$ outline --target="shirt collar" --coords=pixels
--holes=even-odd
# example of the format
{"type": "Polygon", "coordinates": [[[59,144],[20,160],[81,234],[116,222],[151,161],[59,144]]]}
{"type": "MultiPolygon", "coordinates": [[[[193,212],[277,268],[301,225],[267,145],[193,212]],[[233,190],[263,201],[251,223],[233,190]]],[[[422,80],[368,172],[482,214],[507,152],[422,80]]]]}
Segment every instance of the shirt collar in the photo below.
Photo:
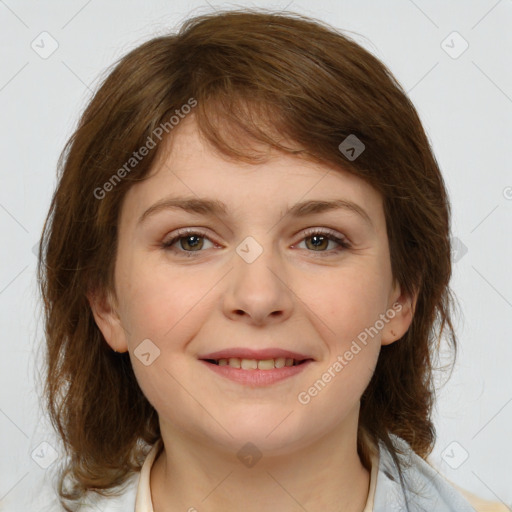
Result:
{"type": "Polygon", "coordinates": [[[163,447],[162,439],[160,438],[153,446],[146,457],[140,472],[140,475],[137,490],[135,506],[135,512],[154,512],[151,498],[150,479],[151,468],[157,456],[163,447]]]}

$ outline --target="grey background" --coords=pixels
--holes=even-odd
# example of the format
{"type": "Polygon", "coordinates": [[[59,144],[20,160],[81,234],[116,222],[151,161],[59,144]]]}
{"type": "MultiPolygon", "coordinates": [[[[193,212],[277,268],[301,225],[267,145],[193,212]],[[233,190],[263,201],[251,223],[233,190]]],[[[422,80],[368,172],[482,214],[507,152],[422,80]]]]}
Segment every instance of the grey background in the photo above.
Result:
{"type": "Polygon", "coordinates": [[[445,177],[453,208],[453,237],[457,239],[452,286],[462,307],[456,326],[460,344],[458,363],[450,380],[439,390],[436,411],[438,440],[430,461],[451,481],[485,498],[512,504],[511,458],[512,380],[509,368],[512,357],[512,275],[508,268],[511,260],[512,182],[510,147],[512,136],[512,76],[510,60],[512,49],[512,0],[452,1],[400,0],[386,1],[283,1],[223,3],[215,2],[90,0],[32,2],[0,0],[0,107],[1,111],[0,158],[0,319],[2,330],[0,369],[0,510],[26,510],[23,504],[37,501],[41,483],[59,463],[54,461],[59,449],[38,397],[42,334],[35,275],[36,259],[33,249],[38,240],[56,181],[56,161],[79,116],[106,69],[123,54],[153,36],[172,29],[190,15],[225,7],[252,6],[291,10],[323,19],[339,28],[357,32],[356,40],[383,61],[403,85],[420,114],[445,177]],[[48,56],[53,43],[59,47],[48,56]]]}

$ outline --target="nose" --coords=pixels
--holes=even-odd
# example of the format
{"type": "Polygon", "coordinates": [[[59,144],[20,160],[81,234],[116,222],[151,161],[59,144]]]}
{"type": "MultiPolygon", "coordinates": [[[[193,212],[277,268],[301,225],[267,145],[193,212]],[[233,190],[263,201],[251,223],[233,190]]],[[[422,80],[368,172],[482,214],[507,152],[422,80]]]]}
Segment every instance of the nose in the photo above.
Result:
{"type": "Polygon", "coordinates": [[[286,271],[280,260],[270,248],[265,248],[261,254],[253,261],[247,260],[237,254],[233,258],[234,267],[227,277],[229,283],[223,298],[223,307],[225,315],[231,319],[259,326],[281,322],[290,317],[294,304],[294,294],[287,282],[286,271]]]}

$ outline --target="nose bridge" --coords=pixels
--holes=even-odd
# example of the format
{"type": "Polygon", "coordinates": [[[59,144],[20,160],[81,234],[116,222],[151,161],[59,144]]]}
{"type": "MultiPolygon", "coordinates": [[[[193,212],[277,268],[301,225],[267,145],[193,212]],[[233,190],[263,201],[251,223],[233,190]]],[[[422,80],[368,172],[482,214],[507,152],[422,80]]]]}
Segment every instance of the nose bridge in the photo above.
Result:
{"type": "Polygon", "coordinates": [[[284,277],[278,278],[279,273],[285,273],[281,264],[278,252],[273,245],[271,235],[267,236],[260,235],[248,236],[236,247],[235,267],[234,271],[235,285],[244,285],[249,284],[252,290],[260,293],[263,291],[267,295],[277,292],[284,277]]]}
{"type": "Polygon", "coordinates": [[[237,246],[234,258],[234,268],[230,275],[230,285],[224,297],[225,314],[239,316],[242,312],[255,321],[264,322],[266,318],[275,317],[279,311],[280,316],[289,316],[292,305],[292,294],[286,283],[286,272],[279,254],[272,242],[272,237],[267,232],[267,236],[263,235],[248,236],[237,246]]]}

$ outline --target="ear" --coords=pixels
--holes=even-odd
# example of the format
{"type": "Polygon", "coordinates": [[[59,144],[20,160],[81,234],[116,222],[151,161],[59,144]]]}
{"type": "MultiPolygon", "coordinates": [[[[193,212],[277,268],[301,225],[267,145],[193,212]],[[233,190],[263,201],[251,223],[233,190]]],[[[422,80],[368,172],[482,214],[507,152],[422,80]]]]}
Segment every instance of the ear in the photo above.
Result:
{"type": "Polygon", "coordinates": [[[96,323],[103,335],[105,339],[112,349],[117,352],[128,352],[128,347],[126,339],[126,334],[117,311],[114,298],[110,292],[105,293],[101,292],[92,291],[86,294],[96,323]]]}
{"type": "Polygon", "coordinates": [[[385,315],[388,320],[383,329],[382,328],[381,345],[388,345],[398,340],[403,337],[409,328],[412,322],[418,295],[417,291],[411,295],[402,293],[398,282],[390,296],[390,300],[388,304],[388,308],[385,315]]]}

